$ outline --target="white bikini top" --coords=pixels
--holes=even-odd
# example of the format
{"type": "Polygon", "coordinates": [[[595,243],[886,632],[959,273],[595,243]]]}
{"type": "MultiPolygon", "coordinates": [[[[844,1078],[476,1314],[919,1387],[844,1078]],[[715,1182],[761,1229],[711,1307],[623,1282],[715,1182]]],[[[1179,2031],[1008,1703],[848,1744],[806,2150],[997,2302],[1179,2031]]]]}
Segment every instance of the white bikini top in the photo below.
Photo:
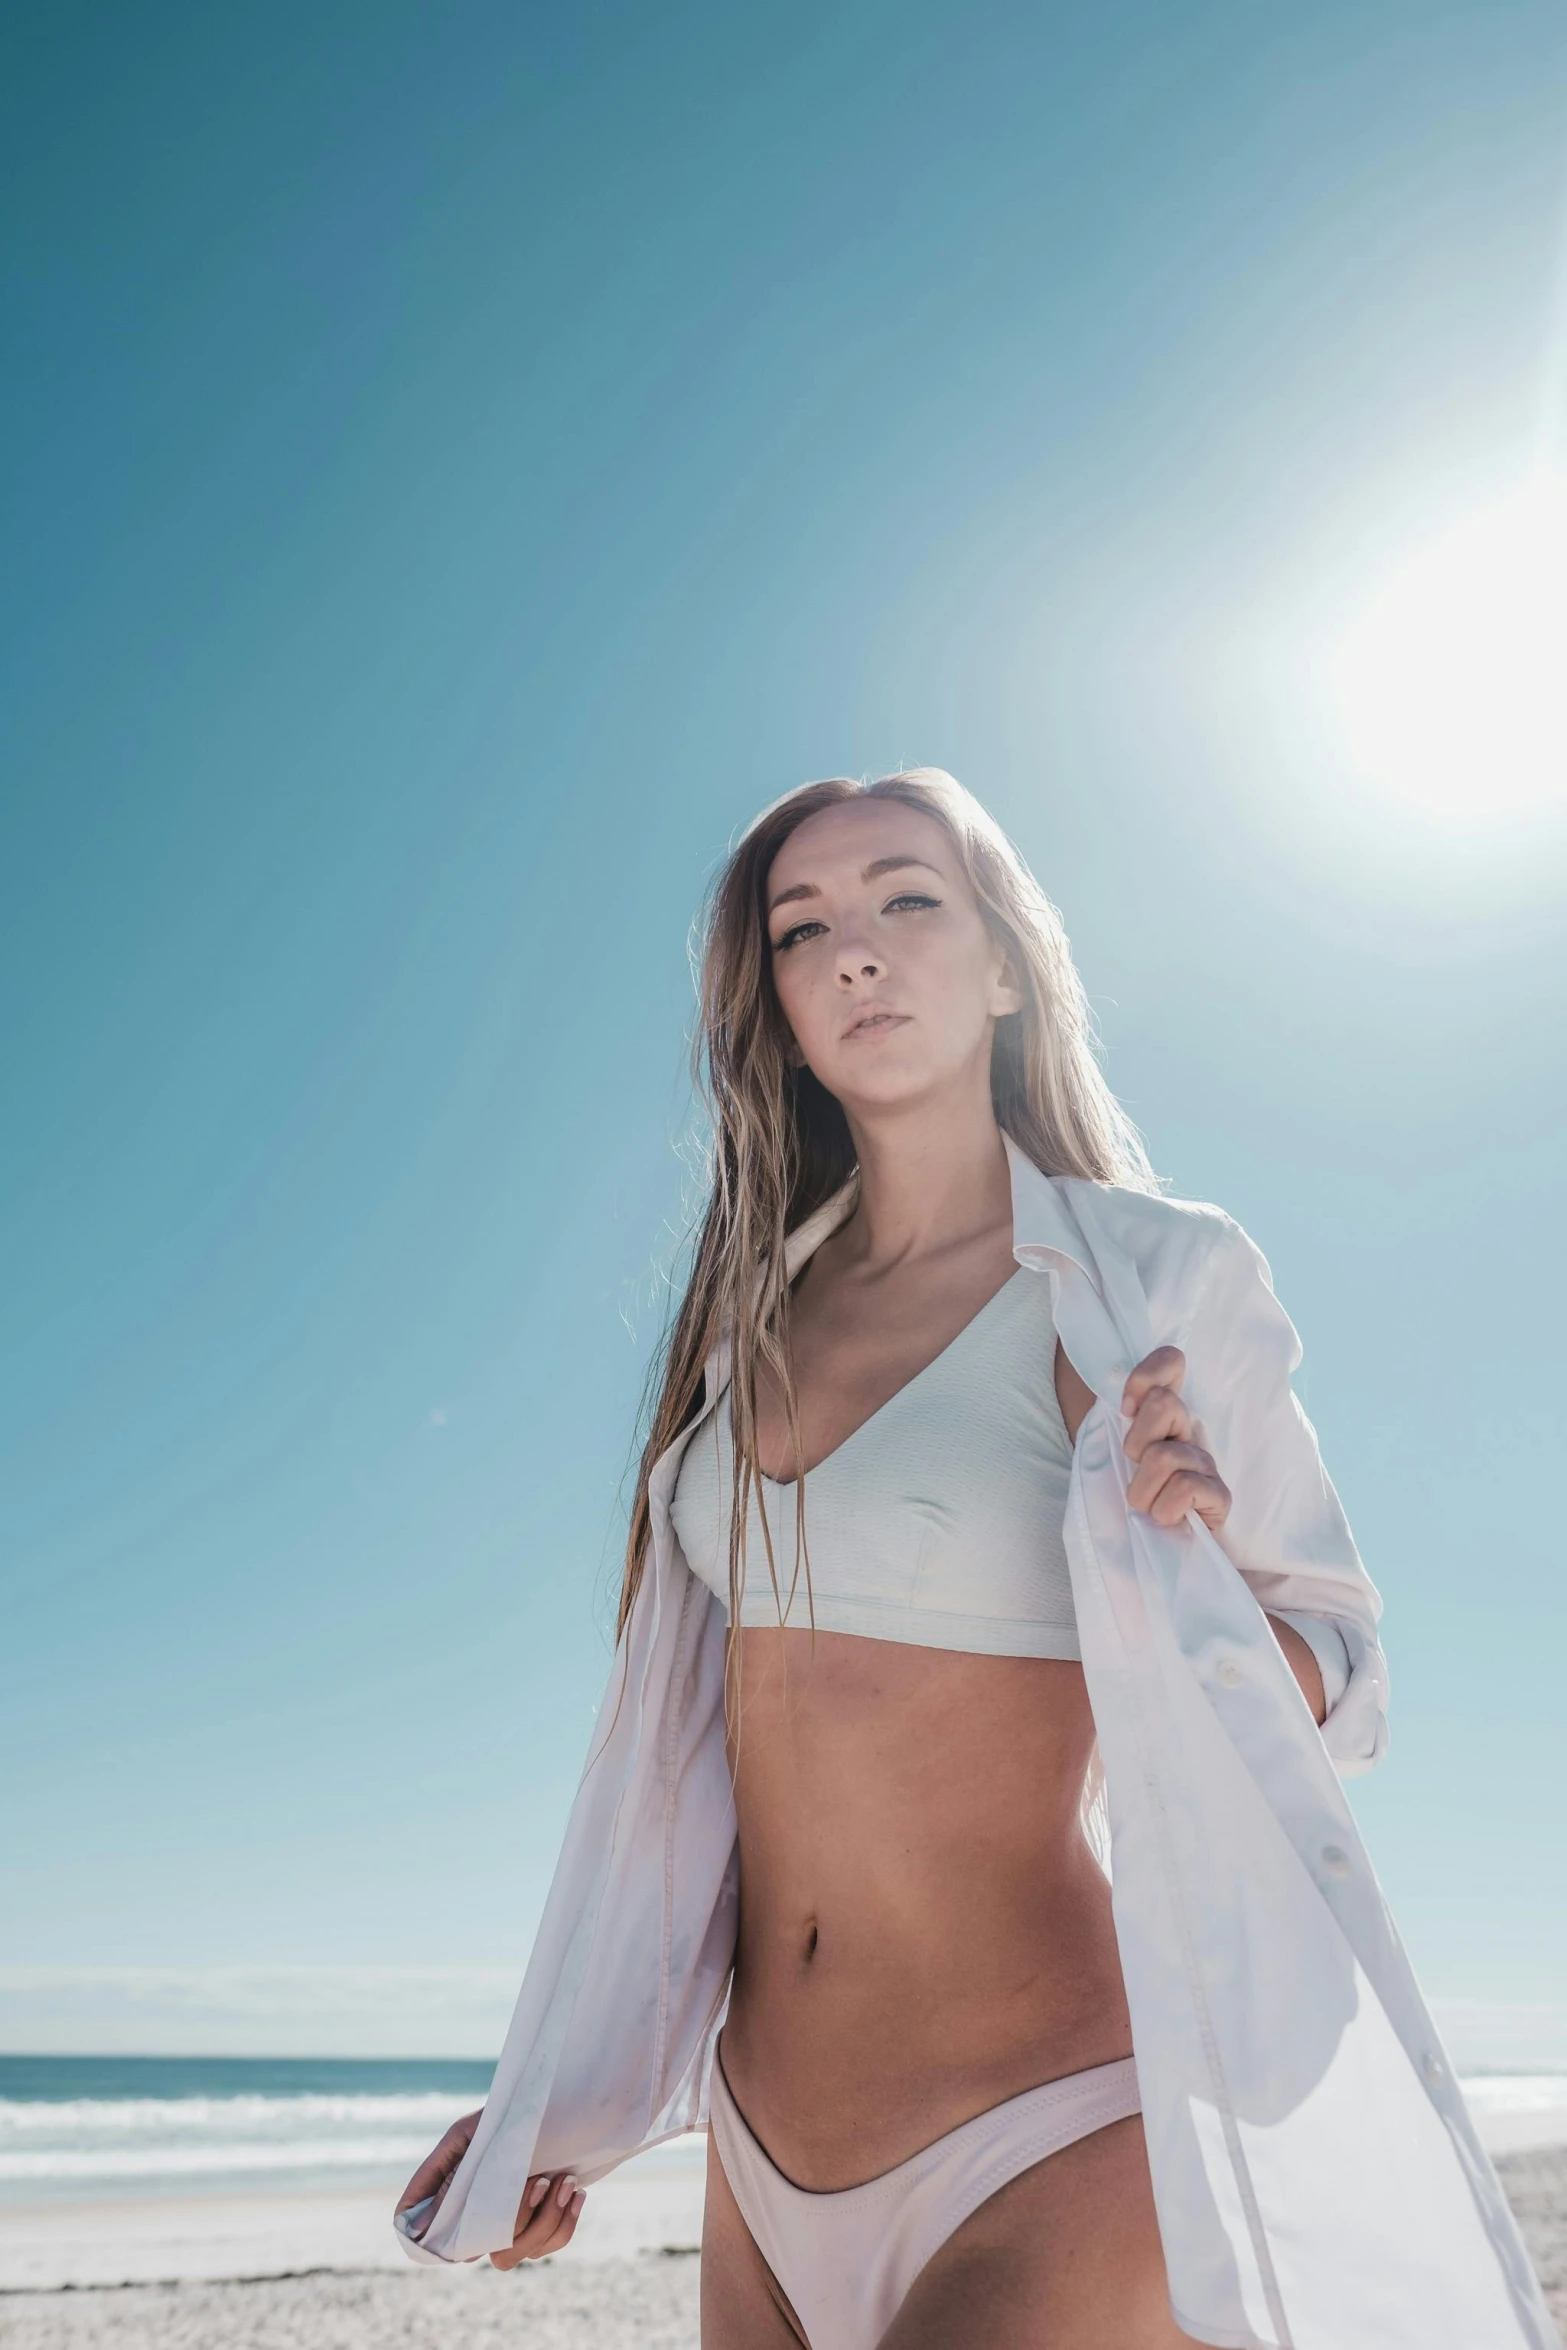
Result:
{"type": "MultiPolygon", "coordinates": [[[[1062,1531],[1072,1452],[1054,1388],[1056,1337],[1047,1278],[1021,1268],[937,1357],[806,1475],[805,1528],[810,1592],[803,1563],[795,1579],[797,1485],[760,1480],[779,1584],[772,1587],[756,1487],[748,1503],[741,1616],[744,1626],[815,1625],[818,1629],[965,1652],[1067,1659],[1081,1657],[1062,1531]]],[[[686,1446],[673,1499],[673,1527],[691,1569],[728,1609],[728,1530],[732,1501],[732,1429],[728,1394],[686,1446]]]]}

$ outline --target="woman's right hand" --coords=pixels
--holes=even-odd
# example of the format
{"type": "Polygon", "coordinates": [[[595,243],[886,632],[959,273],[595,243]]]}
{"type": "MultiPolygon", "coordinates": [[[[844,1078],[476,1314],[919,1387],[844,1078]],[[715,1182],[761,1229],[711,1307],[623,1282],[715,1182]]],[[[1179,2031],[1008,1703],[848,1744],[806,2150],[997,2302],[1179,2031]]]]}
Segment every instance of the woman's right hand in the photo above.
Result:
{"type": "MultiPolygon", "coordinates": [[[[586,2197],[570,2174],[534,2174],[525,2182],[511,2248],[491,2254],[492,2266],[505,2270],[564,2248],[571,2240],[586,2197]]],[[[427,2230],[472,2139],[481,2115],[476,2111],[457,2120],[414,2173],[396,2206],[398,2214],[427,2199],[434,2199],[423,2229],[427,2230]]]]}

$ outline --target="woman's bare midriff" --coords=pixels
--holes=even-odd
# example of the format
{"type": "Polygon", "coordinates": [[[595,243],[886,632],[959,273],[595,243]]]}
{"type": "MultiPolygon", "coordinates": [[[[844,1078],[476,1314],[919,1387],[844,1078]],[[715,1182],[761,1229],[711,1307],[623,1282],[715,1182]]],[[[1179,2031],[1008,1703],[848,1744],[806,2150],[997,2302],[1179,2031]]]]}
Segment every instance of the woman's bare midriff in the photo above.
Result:
{"type": "Polygon", "coordinates": [[[772,2161],[801,2188],[834,2192],[880,2174],[979,2113],[1037,2084],[1131,2054],[1130,2028],[1106,1881],[1081,1833],[1080,1798],[1094,1733],[1081,1666],[1071,1662],[963,1654],[828,1632],[778,1628],[742,1631],[740,1734],[731,1741],[740,1832],[742,1924],[722,2061],[737,2102],[772,2161]]]}

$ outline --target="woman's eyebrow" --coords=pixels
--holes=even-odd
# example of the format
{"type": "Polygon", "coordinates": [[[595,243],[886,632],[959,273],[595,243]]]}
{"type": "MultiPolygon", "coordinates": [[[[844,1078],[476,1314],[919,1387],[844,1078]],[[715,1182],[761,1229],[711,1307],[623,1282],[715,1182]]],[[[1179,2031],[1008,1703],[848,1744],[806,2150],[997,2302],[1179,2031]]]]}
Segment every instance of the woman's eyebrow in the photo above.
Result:
{"type": "MultiPolygon", "coordinates": [[[[874,861],[861,870],[862,883],[874,880],[894,871],[915,867],[932,872],[939,878],[943,878],[939,870],[927,861],[911,855],[891,855],[874,861]]],[[[819,897],[822,893],[817,885],[803,881],[780,892],[770,901],[768,913],[787,903],[819,897]]]]}
{"type": "Polygon", "coordinates": [[[861,876],[862,881],[869,881],[894,871],[914,867],[929,871],[942,878],[938,869],[927,861],[911,855],[893,855],[876,860],[863,869],[861,876]]]}

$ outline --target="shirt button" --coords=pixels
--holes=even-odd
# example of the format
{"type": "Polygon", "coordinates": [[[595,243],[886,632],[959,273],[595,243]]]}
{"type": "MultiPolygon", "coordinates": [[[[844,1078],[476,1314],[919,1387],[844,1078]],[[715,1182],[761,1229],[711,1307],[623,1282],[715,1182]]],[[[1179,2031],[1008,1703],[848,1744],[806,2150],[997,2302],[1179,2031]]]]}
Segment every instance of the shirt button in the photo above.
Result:
{"type": "Polygon", "coordinates": [[[1440,2087],[1446,2078],[1446,2068],[1441,2059],[1434,2051],[1427,2051],[1421,2059],[1421,2071],[1428,2085],[1433,2088],[1440,2087]]]}
{"type": "Polygon", "coordinates": [[[1324,1872],[1337,1880],[1348,1876],[1350,1866],[1349,1858],[1343,1849],[1332,1843],[1322,1847],[1321,1862],[1324,1872]]]}
{"type": "Polygon", "coordinates": [[[1218,1664],[1217,1675],[1220,1682],[1227,1687],[1239,1686],[1244,1677],[1242,1667],[1233,1658],[1225,1658],[1218,1664]]]}

